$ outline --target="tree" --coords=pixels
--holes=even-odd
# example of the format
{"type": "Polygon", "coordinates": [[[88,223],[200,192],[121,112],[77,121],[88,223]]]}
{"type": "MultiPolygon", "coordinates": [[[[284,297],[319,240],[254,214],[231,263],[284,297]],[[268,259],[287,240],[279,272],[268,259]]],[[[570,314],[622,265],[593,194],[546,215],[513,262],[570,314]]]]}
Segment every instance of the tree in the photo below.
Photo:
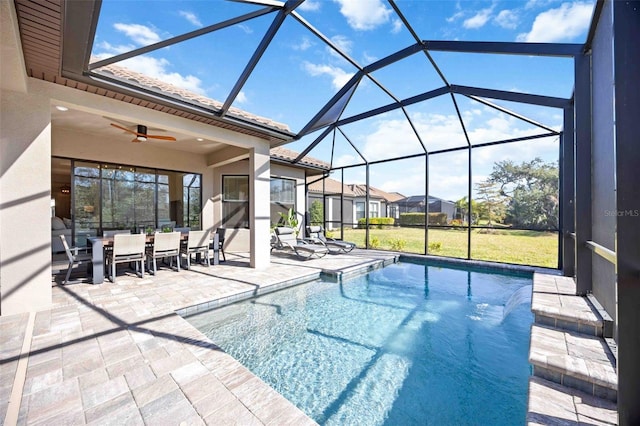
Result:
{"type": "Polygon", "coordinates": [[[492,184],[497,185],[499,194],[506,202],[506,222],[518,227],[537,229],[558,229],[558,206],[559,170],[556,162],[546,163],[538,157],[533,160],[517,164],[509,160],[494,163],[493,171],[486,182],[492,184]]]}
{"type": "Polygon", "coordinates": [[[506,207],[503,199],[500,195],[498,188],[494,182],[484,181],[476,184],[476,190],[478,195],[478,199],[482,201],[478,203],[478,213],[481,218],[485,218],[488,220],[488,224],[491,228],[494,218],[497,222],[501,222],[504,219],[506,207]]]}
{"type": "Polygon", "coordinates": [[[467,196],[465,196],[458,200],[457,200],[455,204],[461,220],[465,221],[472,224],[476,222],[479,216],[479,208],[478,204],[475,199],[471,201],[471,222],[469,216],[469,205],[467,196]]]}
{"type": "Polygon", "coordinates": [[[324,210],[322,202],[316,200],[312,202],[309,211],[311,224],[324,224],[324,210]]]}

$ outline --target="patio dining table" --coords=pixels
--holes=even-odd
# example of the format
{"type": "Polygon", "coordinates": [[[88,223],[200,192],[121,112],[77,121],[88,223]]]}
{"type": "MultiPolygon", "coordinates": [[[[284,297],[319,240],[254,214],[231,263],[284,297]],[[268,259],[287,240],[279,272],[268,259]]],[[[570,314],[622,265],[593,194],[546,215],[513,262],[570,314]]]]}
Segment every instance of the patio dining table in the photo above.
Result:
{"type": "MultiPolygon", "coordinates": [[[[100,284],[104,282],[105,274],[105,248],[113,246],[114,236],[102,237],[87,237],[87,245],[91,247],[92,253],[92,261],[90,265],[90,275],[91,273],[90,283],[95,284],[100,284]]],[[[219,237],[217,233],[211,233],[211,245],[213,248],[213,265],[219,265],[219,237]]],[[[147,245],[152,245],[154,241],[154,235],[146,235],[146,241],[147,245]]],[[[184,231],[181,235],[181,241],[187,241],[189,233],[184,231]]]]}

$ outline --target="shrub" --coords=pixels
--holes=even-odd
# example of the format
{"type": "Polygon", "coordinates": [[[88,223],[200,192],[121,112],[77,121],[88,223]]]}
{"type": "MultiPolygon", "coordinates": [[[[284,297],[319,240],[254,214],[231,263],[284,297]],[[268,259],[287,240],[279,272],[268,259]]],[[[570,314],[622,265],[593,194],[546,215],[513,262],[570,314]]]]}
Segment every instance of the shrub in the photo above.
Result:
{"type": "Polygon", "coordinates": [[[437,252],[441,250],[442,248],[442,243],[440,242],[433,242],[428,244],[428,251],[431,252],[437,252]]]}
{"type": "Polygon", "coordinates": [[[450,224],[453,226],[463,226],[464,224],[462,220],[460,219],[453,219],[450,224]]]}
{"type": "MultiPolygon", "coordinates": [[[[399,221],[400,226],[424,226],[425,213],[401,213],[399,221]]],[[[431,225],[447,225],[447,213],[437,213],[433,212],[428,215],[429,219],[428,224],[431,225]]]]}
{"type": "MultiPolygon", "coordinates": [[[[369,222],[370,230],[374,225],[378,229],[383,229],[383,226],[393,226],[396,219],[389,217],[376,217],[374,218],[369,218],[369,222]]],[[[364,229],[366,222],[366,218],[358,219],[358,229],[364,229]]]]}
{"type": "Polygon", "coordinates": [[[397,239],[392,239],[390,242],[391,250],[396,251],[403,251],[406,245],[406,241],[402,239],[396,238],[397,239]]]}
{"type": "MultiPolygon", "coordinates": [[[[369,248],[373,248],[374,249],[379,248],[380,244],[380,242],[378,238],[374,236],[375,237],[371,237],[369,244],[369,248]]],[[[365,238],[365,246],[366,244],[366,236],[365,238]]]]}

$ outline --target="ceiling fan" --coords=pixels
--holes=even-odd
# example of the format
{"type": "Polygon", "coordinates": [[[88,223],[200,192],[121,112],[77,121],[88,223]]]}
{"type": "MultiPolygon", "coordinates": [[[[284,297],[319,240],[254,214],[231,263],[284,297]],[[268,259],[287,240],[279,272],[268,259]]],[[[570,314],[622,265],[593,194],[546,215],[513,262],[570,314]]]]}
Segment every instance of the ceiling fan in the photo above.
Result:
{"type": "Polygon", "coordinates": [[[176,138],[171,136],[151,135],[147,133],[147,126],[141,125],[137,125],[137,131],[135,131],[117,124],[111,123],[111,126],[115,127],[122,130],[135,135],[135,137],[131,142],[144,142],[148,139],[155,139],[171,141],[176,141],[176,138]]]}

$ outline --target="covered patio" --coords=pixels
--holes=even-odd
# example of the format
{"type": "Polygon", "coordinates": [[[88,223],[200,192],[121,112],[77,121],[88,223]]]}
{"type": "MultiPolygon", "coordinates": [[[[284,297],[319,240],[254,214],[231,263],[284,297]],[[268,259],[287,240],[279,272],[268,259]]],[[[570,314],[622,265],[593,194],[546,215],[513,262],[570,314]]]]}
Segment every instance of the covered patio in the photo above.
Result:
{"type": "MultiPolygon", "coordinates": [[[[421,37],[405,9],[421,3],[385,2],[405,39],[354,60],[342,40],[329,38],[303,17],[304,0],[233,2],[252,11],[225,17],[193,32],[167,31],[164,38],[104,53],[92,51],[102,9],[113,5],[97,1],[16,1],[0,3],[2,22],[2,151],[0,177],[0,324],[3,332],[2,399],[10,423],[64,420],[100,421],[113,412],[139,423],[167,419],[172,413],[199,423],[214,415],[248,423],[300,424],[310,420],[192,329],[177,314],[215,306],[318,276],[369,268],[395,259],[398,253],[367,250],[302,263],[270,253],[269,236],[272,219],[286,204],[301,221],[308,209],[306,185],[332,175],[343,185],[364,180],[365,196],[348,224],[340,200],[340,234],[363,218],[364,248],[375,247],[368,225],[377,212],[371,208],[369,189],[391,161],[401,172],[415,171],[413,185],[428,199],[434,188],[460,185],[460,222],[441,226],[466,233],[457,256],[469,260],[483,258],[474,254],[474,232],[493,231],[491,210],[488,225],[473,223],[474,199],[479,199],[478,170],[495,160],[490,155],[497,146],[521,147],[506,154],[504,165],[521,159],[537,162],[530,150],[547,140],[554,166],[553,188],[539,199],[545,208],[535,212],[538,222],[520,221],[521,227],[502,231],[553,232],[554,271],[533,293],[553,294],[554,304],[533,305],[541,327],[559,326],[562,343],[567,335],[564,300],[569,297],[594,313],[607,371],[578,371],[608,386],[616,412],[608,405],[594,420],[625,425],[640,422],[640,322],[637,311],[640,304],[640,189],[635,184],[640,152],[637,148],[640,62],[632,41],[640,38],[637,2],[598,0],[594,2],[588,32],[580,43],[556,43],[430,40],[421,37]],[[196,176],[199,204],[194,211],[174,203],[176,211],[165,214],[157,201],[146,214],[124,220],[128,228],[189,219],[200,229],[231,228],[229,262],[209,269],[198,267],[177,275],[165,269],[155,277],[120,279],[117,284],[52,286],[52,191],[69,194],[72,238],[120,225],[117,213],[110,218],[97,203],[80,201],[79,181],[89,176],[75,174],[83,163],[91,163],[101,180],[94,198],[104,205],[109,170],[128,167],[143,178],[123,181],[156,185],[146,196],[158,201],[166,172],[196,176]],[[264,31],[233,65],[234,77],[225,79],[223,101],[215,101],[118,66],[127,60],[152,57],[158,52],[253,21],[264,31]],[[305,87],[310,94],[319,86],[305,86],[295,69],[284,67],[273,83],[276,95],[254,114],[241,109],[244,88],[258,87],[253,79],[271,59],[268,47],[299,49],[277,37],[292,29],[312,36],[347,68],[322,102],[306,103],[298,88],[305,87]],[[505,57],[541,59],[536,77],[566,73],[573,88],[544,85],[541,93],[463,83],[468,66],[448,69],[463,82],[450,81],[440,64],[460,55],[491,57],[497,69],[505,57]],[[536,131],[511,134],[511,127],[496,139],[483,127],[470,124],[479,115],[483,121],[522,122],[536,131]],[[383,85],[384,76],[422,69],[411,92],[383,85]],[[53,162],[69,161],[73,185],[55,188],[53,162]],[[203,386],[214,386],[229,403],[222,413],[210,398],[197,391],[203,386]],[[309,118],[286,125],[268,117],[299,108],[309,118]],[[554,109],[539,114],[557,121],[550,126],[515,110],[554,109]],[[430,138],[441,120],[455,124],[456,133],[430,138]],[[298,154],[274,161],[272,150],[286,144],[298,154]],[[169,139],[151,142],[155,125],[179,143],[171,148],[169,139]],[[427,110],[445,113],[420,122],[427,110]],[[138,130],[124,130],[109,123],[124,123],[138,130]],[[310,165],[308,155],[323,159],[310,165]],[[274,179],[283,191],[272,191],[274,179]],[[264,394],[275,403],[264,405],[264,394]]],[[[563,354],[537,353],[539,374],[566,384],[565,372],[576,366],[563,354]]],[[[573,390],[562,387],[558,412],[547,413],[546,421],[582,420],[573,390]]],[[[423,257],[438,248],[432,244],[427,206],[414,253],[423,257]]],[[[591,383],[590,397],[602,390],[591,383]]],[[[324,73],[307,62],[307,70],[324,73]]],[[[503,251],[518,250],[517,242],[503,251]]],[[[179,198],[168,196],[166,205],[179,198]]]]}

